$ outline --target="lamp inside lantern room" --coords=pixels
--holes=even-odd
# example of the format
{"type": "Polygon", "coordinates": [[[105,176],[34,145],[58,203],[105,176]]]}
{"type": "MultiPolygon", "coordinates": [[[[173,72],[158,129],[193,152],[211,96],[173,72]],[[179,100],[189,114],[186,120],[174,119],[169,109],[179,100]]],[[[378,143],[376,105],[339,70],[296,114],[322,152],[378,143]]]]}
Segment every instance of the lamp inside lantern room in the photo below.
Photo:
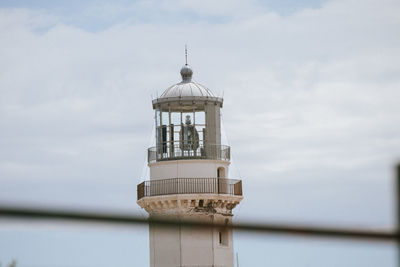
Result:
{"type": "Polygon", "coordinates": [[[198,132],[192,123],[189,115],[186,115],[186,120],[184,125],[182,125],[180,132],[180,148],[183,150],[188,150],[188,151],[192,150],[196,150],[199,146],[199,137],[198,132]]]}

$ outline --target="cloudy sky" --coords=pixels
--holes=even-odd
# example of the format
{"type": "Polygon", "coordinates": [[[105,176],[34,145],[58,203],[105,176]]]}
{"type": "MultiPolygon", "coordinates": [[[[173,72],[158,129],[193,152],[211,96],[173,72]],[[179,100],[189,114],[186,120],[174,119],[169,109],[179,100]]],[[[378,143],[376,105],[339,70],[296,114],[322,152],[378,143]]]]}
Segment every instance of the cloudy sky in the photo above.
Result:
{"type": "MultiPolygon", "coordinates": [[[[194,70],[194,79],[224,98],[223,122],[227,143],[232,146],[233,160],[231,178],[243,178],[245,199],[235,211],[237,220],[302,223],[386,229],[394,227],[393,167],[400,159],[400,34],[400,2],[395,0],[209,1],[49,1],[14,1],[0,0],[0,204],[25,205],[128,212],[145,216],[136,204],[136,184],[147,178],[146,149],[152,143],[153,115],[151,100],[180,79],[179,71],[184,62],[184,44],[189,47],[189,62],[194,70]]],[[[21,267],[145,266],[148,262],[147,228],[122,228],[64,224],[25,223],[1,220],[0,225],[0,263],[6,264],[15,258],[21,267]]],[[[271,236],[259,236],[240,233],[235,236],[235,251],[239,252],[241,266],[261,266],[260,262],[274,266],[395,266],[395,247],[390,244],[339,242],[271,236]]]]}

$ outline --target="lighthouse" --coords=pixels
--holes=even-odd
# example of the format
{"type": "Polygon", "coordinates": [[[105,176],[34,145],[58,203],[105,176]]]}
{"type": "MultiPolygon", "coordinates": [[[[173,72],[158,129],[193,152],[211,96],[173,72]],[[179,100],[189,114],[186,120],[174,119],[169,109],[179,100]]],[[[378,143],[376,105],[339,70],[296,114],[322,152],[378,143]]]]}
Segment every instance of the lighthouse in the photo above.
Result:
{"type": "Polygon", "coordinates": [[[153,100],[152,104],[155,114],[155,146],[148,148],[148,166],[150,170],[150,180],[140,183],[137,187],[137,204],[149,213],[150,217],[184,220],[216,224],[216,227],[205,227],[179,226],[169,227],[150,223],[149,229],[150,249],[150,267],[234,267],[233,236],[232,229],[226,226],[232,223],[233,210],[243,198],[241,180],[230,178],[229,173],[231,147],[221,143],[221,109],[223,105],[223,99],[214,95],[211,90],[192,80],[193,70],[186,62],[180,71],[182,81],[166,89],[161,96],[153,100]]]}

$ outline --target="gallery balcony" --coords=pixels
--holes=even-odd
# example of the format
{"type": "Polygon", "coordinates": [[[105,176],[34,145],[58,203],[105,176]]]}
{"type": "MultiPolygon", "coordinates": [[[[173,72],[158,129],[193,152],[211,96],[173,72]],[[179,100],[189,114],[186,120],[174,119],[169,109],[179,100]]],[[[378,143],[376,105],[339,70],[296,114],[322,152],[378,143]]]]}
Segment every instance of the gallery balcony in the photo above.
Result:
{"type": "Polygon", "coordinates": [[[175,145],[171,146],[167,145],[161,145],[156,147],[152,147],[148,149],[148,163],[151,163],[159,161],[171,160],[194,159],[206,159],[217,160],[230,161],[230,147],[225,145],[205,145],[207,146],[200,145],[196,148],[190,147],[184,147],[180,145],[175,145]]]}
{"type": "Polygon", "coordinates": [[[137,199],[139,200],[145,197],[161,196],[166,195],[195,194],[227,195],[230,196],[242,196],[242,181],[240,180],[220,178],[172,178],[170,179],[144,181],[137,186],[137,199]]]}

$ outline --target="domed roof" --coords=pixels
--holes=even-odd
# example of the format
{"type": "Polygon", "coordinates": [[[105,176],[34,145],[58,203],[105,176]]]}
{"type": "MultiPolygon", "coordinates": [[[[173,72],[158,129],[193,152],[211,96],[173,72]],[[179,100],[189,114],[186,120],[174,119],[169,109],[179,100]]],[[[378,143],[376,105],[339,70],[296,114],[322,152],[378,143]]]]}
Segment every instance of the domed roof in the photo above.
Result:
{"type": "Polygon", "coordinates": [[[190,66],[186,64],[182,68],[180,72],[182,77],[182,82],[176,84],[171,86],[164,91],[160,98],[183,97],[215,97],[211,90],[200,84],[192,81],[193,70],[190,66]]]}
{"type": "Polygon", "coordinates": [[[212,102],[219,103],[222,108],[223,99],[214,95],[211,90],[204,86],[196,82],[192,81],[193,69],[187,64],[185,64],[180,71],[182,78],[181,82],[173,85],[168,88],[157,98],[153,100],[153,109],[157,104],[170,103],[181,103],[181,101],[196,101],[197,103],[204,102],[202,103],[212,102]]]}

